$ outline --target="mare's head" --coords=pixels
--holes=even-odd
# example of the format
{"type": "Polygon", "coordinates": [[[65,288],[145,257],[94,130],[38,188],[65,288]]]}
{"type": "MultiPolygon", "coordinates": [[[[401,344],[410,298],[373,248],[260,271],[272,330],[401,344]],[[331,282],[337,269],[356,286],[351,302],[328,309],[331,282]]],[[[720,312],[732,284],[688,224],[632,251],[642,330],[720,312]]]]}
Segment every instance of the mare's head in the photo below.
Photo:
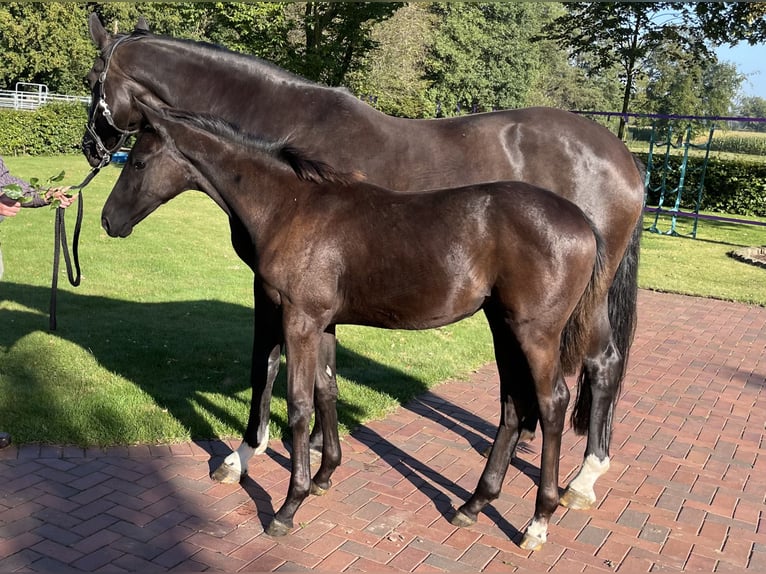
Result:
{"type": "Polygon", "coordinates": [[[126,57],[119,47],[146,36],[149,32],[143,17],[139,20],[133,33],[129,35],[110,35],[102,25],[97,15],[93,13],[90,17],[89,24],[91,38],[99,50],[99,54],[87,76],[91,91],[91,101],[87,128],[81,144],[82,150],[89,163],[94,167],[108,160],[109,155],[120,148],[128,136],[136,132],[140,126],[142,117],[134,102],[145,90],[133,81],[125,71],[126,62],[120,62],[120,56],[126,57]]]}

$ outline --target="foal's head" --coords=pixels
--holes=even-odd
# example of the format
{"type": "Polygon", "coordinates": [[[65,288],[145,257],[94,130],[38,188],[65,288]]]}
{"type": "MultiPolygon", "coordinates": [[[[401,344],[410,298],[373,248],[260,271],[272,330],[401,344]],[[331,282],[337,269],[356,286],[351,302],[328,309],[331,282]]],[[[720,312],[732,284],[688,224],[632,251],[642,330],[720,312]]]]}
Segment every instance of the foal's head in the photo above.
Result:
{"type": "Polygon", "coordinates": [[[323,162],[311,159],[287,142],[269,142],[252,135],[241,132],[223,120],[210,116],[169,109],[154,110],[139,103],[146,122],[139,134],[120,175],[102,210],[102,225],[109,235],[125,237],[131,233],[134,226],[161,205],[186,190],[197,189],[205,192],[227,211],[226,203],[218,191],[218,187],[231,187],[222,181],[227,163],[244,160],[251,173],[272,169],[290,172],[299,180],[312,182],[345,184],[363,179],[359,173],[341,174],[323,162]],[[212,172],[218,174],[215,181],[203,174],[198,167],[201,162],[215,167],[212,172]]]}

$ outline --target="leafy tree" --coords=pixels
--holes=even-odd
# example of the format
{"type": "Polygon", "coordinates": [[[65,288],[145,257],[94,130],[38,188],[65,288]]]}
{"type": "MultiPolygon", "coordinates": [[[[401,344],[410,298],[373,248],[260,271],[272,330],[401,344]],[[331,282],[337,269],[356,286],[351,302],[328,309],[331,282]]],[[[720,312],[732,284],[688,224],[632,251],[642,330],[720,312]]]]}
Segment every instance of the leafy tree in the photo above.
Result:
{"type": "Polygon", "coordinates": [[[309,2],[293,5],[292,13],[302,34],[292,34],[290,50],[291,55],[282,65],[310,79],[334,86],[343,85],[348,74],[361,68],[364,64],[363,56],[377,45],[371,36],[373,24],[389,19],[402,3],[388,2],[309,2]]]}
{"type": "Polygon", "coordinates": [[[95,51],[83,30],[87,17],[84,5],[73,3],[19,2],[0,3],[0,86],[14,87],[17,82],[29,82],[46,84],[50,91],[60,93],[85,93],[86,89],[84,78],[90,66],[95,51]]]}
{"type": "Polygon", "coordinates": [[[433,117],[435,107],[428,95],[429,82],[424,78],[426,57],[435,26],[434,17],[424,3],[410,3],[397,11],[390,19],[379,23],[373,28],[372,38],[378,45],[364,56],[363,69],[347,75],[347,85],[369,103],[387,114],[404,117],[433,117]]]}
{"type": "MultiPolygon", "coordinates": [[[[760,97],[752,96],[743,98],[740,102],[738,109],[738,114],[744,117],[759,118],[766,118],[766,99],[760,97]]],[[[744,122],[743,127],[749,130],[761,132],[766,132],[766,122],[744,122]]]]}
{"type": "Polygon", "coordinates": [[[442,115],[464,112],[526,106],[530,87],[541,70],[540,51],[530,44],[530,38],[540,30],[540,25],[551,5],[544,3],[523,3],[446,3],[434,4],[431,9],[440,22],[435,36],[426,67],[426,78],[433,83],[431,90],[432,98],[440,104],[442,115]]]}

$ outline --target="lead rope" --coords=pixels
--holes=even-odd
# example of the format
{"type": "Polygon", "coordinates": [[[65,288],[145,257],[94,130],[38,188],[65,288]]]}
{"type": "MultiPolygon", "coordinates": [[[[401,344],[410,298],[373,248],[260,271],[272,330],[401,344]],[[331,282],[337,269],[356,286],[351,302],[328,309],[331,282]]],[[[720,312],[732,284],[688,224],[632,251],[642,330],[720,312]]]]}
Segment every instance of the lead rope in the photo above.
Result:
{"type": "MultiPolygon", "coordinates": [[[[51,289],[51,296],[49,310],[49,330],[55,331],[57,327],[56,315],[57,303],[57,290],[61,250],[63,253],[69,281],[72,286],[79,286],[81,278],[81,273],[79,261],[79,240],[84,209],[82,192],[78,200],[78,209],[73,237],[72,254],[76,276],[73,272],[66,236],[65,215],[65,208],[57,207],[54,225],[54,246],[53,269],[51,289]]],[[[88,174],[81,184],[69,188],[80,190],[87,186],[90,182],[99,172],[103,166],[109,163],[111,158],[109,154],[102,158],[101,163],[88,174]]]]}

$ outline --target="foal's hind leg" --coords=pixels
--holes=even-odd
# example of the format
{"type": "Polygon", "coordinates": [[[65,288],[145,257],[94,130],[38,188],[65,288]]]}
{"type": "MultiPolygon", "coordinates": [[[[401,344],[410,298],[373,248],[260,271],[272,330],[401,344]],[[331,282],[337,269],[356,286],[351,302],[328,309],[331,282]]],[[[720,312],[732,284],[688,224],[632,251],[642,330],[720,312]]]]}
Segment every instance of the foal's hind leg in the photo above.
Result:
{"type": "Polygon", "coordinates": [[[599,477],[606,473],[610,465],[609,451],[612,432],[613,411],[618,398],[623,367],[623,361],[612,340],[606,305],[604,304],[593,332],[589,355],[584,360],[581,374],[578,380],[578,397],[572,417],[574,429],[579,435],[587,432],[587,444],[581,469],[575,478],[570,482],[560,500],[563,506],[576,509],[591,509],[597,500],[594,487],[599,477]]]}
{"type": "Polygon", "coordinates": [[[341,461],[341,452],[338,433],[337,406],[338,388],[337,390],[336,374],[334,370],[336,344],[335,327],[333,324],[322,336],[320,346],[314,395],[315,413],[315,428],[319,427],[325,438],[321,446],[321,464],[312,481],[311,488],[311,493],[317,495],[324,495],[331,486],[330,477],[341,461]]]}

